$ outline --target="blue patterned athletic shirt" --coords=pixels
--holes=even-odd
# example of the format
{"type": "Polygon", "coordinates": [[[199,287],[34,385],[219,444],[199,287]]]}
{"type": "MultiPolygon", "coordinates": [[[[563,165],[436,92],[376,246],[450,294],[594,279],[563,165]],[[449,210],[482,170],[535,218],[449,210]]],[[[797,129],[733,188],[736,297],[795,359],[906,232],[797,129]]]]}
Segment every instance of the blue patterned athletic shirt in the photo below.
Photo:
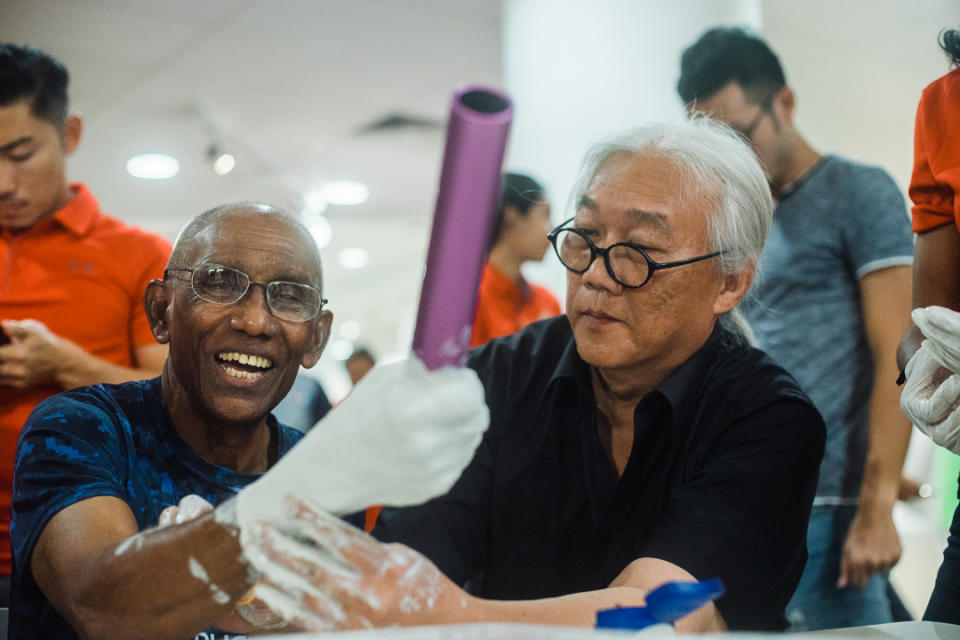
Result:
{"type": "MultiPolygon", "coordinates": [[[[59,615],[34,582],[29,562],[35,543],[49,520],[59,511],[76,502],[96,496],[114,496],[126,502],[134,514],[140,531],[156,525],[162,509],[176,504],[188,494],[197,494],[216,506],[258,478],[259,474],[240,473],[204,460],[179,437],[172,424],[161,390],[160,378],[115,385],[99,385],[71,390],[49,398],[38,405],[25,425],[17,447],[11,532],[14,560],[9,636],[11,640],[78,637],[63,617],[59,615]]],[[[268,421],[281,457],[303,437],[301,433],[277,422],[271,414],[268,421]]],[[[199,640],[224,640],[243,637],[211,630],[196,635],[199,640]]]]}

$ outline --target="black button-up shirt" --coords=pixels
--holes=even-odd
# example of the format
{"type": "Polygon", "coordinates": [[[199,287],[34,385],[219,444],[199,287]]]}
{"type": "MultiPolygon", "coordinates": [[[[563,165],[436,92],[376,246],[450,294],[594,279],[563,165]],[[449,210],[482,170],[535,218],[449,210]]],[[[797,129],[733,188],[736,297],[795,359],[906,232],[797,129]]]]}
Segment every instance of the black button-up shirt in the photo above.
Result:
{"type": "Polygon", "coordinates": [[[805,533],[825,439],[823,419],[789,375],[762,354],[718,327],[704,346],[635,407],[634,440],[628,463],[619,479],[601,443],[588,365],[579,357],[567,319],[563,316],[534,324],[518,334],[493,341],[471,352],[469,363],[484,384],[492,422],[474,458],[449,494],[418,507],[385,512],[376,534],[383,540],[401,541],[425,553],[454,581],[475,585],[479,596],[500,599],[533,599],[604,588],[634,559],[651,556],[676,564],[701,580],[720,576],[728,590],[716,605],[733,630],[773,630],[786,628],[784,609],[798,582],[806,559],[805,533]]]}

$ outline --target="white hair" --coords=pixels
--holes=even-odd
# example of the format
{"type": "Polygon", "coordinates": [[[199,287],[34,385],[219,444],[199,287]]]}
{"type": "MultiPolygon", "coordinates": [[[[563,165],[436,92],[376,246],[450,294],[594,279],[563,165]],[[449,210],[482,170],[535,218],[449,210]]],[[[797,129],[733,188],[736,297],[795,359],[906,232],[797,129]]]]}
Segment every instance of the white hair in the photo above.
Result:
{"type": "MultiPolygon", "coordinates": [[[[771,224],[774,204],[766,176],[756,156],[740,135],[728,126],[698,114],[681,123],[643,126],[594,145],[586,155],[572,193],[571,203],[576,205],[598,171],[611,155],[624,153],[639,157],[657,157],[666,159],[679,168],[692,188],[683,190],[692,198],[706,198],[713,206],[707,218],[709,243],[711,252],[724,252],[716,258],[722,273],[732,275],[751,265],[756,269],[771,224]]],[[[738,310],[734,309],[719,318],[721,325],[751,341],[752,334],[738,310]]]]}

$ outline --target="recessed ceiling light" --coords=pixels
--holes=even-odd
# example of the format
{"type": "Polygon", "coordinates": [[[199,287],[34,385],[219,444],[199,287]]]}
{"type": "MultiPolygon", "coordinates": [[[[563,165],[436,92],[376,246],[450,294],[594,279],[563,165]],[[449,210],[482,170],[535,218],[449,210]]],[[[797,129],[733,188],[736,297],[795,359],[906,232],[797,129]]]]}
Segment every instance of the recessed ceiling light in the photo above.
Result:
{"type": "Polygon", "coordinates": [[[129,174],[135,177],[147,179],[167,179],[176,175],[179,170],[179,163],[176,158],[166,154],[150,153],[136,155],[130,158],[126,164],[126,168],[129,174]]]}
{"type": "Polygon", "coordinates": [[[327,203],[337,205],[356,205],[365,202],[369,196],[369,190],[366,184],[351,180],[337,180],[323,185],[320,189],[322,196],[327,203]]]}
{"type": "Polygon", "coordinates": [[[224,152],[223,154],[219,155],[213,163],[213,169],[216,174],[221,176],[229,174],[234,168],[236,164],[235,156],[224,152]]]}
{"type": "Polygon", "coordinates": [[[328,220],[322,215],[304,212],[303,217],[305,226],[307,227],[314,239],[318,248],[322,250],[328,246],[332,239],[332,228],[328,220]]]}
{"type": "Polygon", "coordinates": [[[304,215],[313,214],[322,214],[327,208],[328,204],[321,189],[319,188],[312,188],[303,193],[304,211],[304,215]]]}
{"type": "Polygon", "coordinates": [[[329,352],[332,357],[337,360],[345,360],[352,354],[354,349],[353,345],[349,340],[338,339],[333,341],[329,348],[329,352]]]}
{"type": "Polygon", "coordinates": [[[340,337],[349,341],[353,341],[357,339],[361,332],[361,328],[358,322],[353,320],[346,320],[340,323],[339,332],[340,337]]]}
{"type": "Polygon", "coordinates": [[[367,251],[361,248],[345,248],[338,253],[338,262],[344,269],[358,269],[364,267],[368,263],[369,259],[367,251]]]}

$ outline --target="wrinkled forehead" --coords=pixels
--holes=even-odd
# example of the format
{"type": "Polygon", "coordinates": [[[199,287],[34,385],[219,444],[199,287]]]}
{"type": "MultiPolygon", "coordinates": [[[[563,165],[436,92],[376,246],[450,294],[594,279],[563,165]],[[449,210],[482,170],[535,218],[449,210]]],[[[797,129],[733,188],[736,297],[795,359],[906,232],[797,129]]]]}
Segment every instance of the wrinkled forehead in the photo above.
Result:
{"type": "Polygon", "coordinates": [[[308,232],[291,218],[281,213],[241,209],[227,211],[213,218],[190,238],[185,253],[188,263],[194,265],[204,262],[211,262],[245,270],[259,269],[263,277],[278,278],[300,276],[296,279],[320,283],[321,269],[319,252],[314,241],[308,232]]]}
{"type": "Polygon", "coordinates": [[[596,213],[611,212],[622,212],[638,222],[667,227],[674,217],[691,215],[705,222],[715,206],[718,190],[715,180],[705,175],[694,166],[659,150],[650,149],[639,152],[620,151],[611,154],[599,165],[576,203],[578,216],[584,210],[596,213]]]}

